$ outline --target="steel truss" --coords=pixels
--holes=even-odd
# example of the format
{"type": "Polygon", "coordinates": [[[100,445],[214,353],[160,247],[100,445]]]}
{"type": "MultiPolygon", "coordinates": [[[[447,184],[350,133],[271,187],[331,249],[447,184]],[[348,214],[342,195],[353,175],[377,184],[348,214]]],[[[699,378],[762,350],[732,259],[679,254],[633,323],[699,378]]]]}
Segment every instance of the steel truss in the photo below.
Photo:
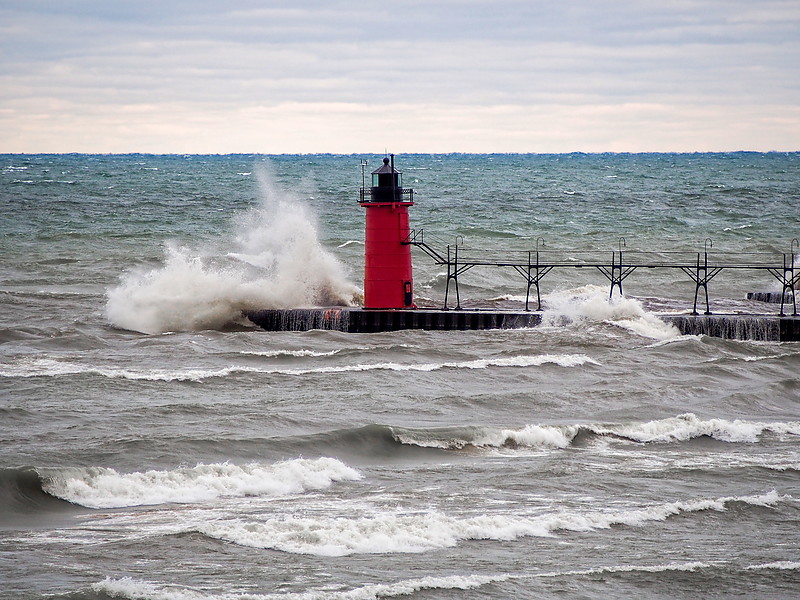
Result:
{"type": "Polygon", "coordinates": [[[458,277],[476,266],[512,268],[526,280],[525,310],[530,311],[531,288],[536,287],[537,310],[541,310],[540,281],[554,269],[577,268],[595,268],[610,282],[609,300],[613,298],[615,289],[623,296],[622,282],[639,268],[677,269],[688,275],[696,285],[692,315],[697,315],[698,298],[702,289],[705,300],[705,315],[711,314],[708,283],[724,270],[740,270],[745,269],[766,271],[775,277],[782,286],[781,316],[785,316],[787,298],[791,296],[792,316],[797,316],[797,291],[800,286],[800,241],[796,238],[791,241],[790,252],[781,254],[710,252],[713,242],[706,238],[703,252],[648,252],[622,250],[626,245],[624,238],[620,238],[618,250],[613,250],[609,261],[597,252],[557,252],[540,250],[544,245],[542,238],[537,239],[536,250],[508,252],[521,257],[517,259],[477,251],[465,255],[463,237],[458,235],[454,244],[448,244],[440,251],[425,242],[423,229],[411,231],[404,243],[418,247],[440,265],[447,268],[447,278],[443,310],[449,310],[450,284],[455,284],[456,310],[461,310],[458,277]]]}

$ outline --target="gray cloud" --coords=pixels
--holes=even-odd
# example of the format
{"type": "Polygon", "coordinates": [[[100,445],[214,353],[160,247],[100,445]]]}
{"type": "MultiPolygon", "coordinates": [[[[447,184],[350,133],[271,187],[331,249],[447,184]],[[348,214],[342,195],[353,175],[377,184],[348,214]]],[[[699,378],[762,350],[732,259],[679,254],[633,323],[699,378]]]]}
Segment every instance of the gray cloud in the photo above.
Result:
{"type": "Polygon", "coordinates": [[[172,1],[125,3],[90,0],[59,3],[36,1],[0,8],[0,116],[12,123],[25,118],[68,118],[89,106],[101,112],[118,107],[184,106],[183,110],[214,113],[295,103],[382,106],[387,104],[539,107],[547,105],[594,106],[645,103],[689,106],[799,105],[800,7],[794,0],[760,2],[701,0],[664,3],[645,0],[609,2],[585,0],[563,2],[454,0],[369,4],[334,2],[172,1]]]}

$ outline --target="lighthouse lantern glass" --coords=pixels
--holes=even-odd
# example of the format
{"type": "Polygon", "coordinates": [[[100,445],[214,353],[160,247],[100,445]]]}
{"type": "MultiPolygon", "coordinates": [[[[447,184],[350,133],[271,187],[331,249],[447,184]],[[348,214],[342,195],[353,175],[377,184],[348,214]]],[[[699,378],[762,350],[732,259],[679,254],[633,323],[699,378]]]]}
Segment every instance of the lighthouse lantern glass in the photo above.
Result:
{"type": "Polygon", "coordinates": [[[394,175],[394,187],[401,187],[401,174],[397,172],[393,174],[388,172],[384,173],[372,173],[372,187],[392,187],[392,176],[394,175]]]}

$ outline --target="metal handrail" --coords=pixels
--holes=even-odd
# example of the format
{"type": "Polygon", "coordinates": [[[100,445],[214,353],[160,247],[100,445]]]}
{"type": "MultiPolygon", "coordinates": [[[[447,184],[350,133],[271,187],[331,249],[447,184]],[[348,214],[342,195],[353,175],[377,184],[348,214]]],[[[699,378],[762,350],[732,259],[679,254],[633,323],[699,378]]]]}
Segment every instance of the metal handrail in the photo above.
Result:
{"type": "MultiPolygon", "coordinates": [[[[505,251],[502,256],[476,249],[459,250],[460,244],[447,244],[446,250],[437,250],[424,241],[421,229],[412,232],[404,243],[419,247],[439,265],[448,266],[448,283],[445,295],[445,308],[447,308],[448,293],[451,280],[455,285],[458,309],[460,305],[457,276],[476,266],[512,267],[527,280],[526,311],[531,287],[535,285],[540,309],[539,281],[554,268],[597,268],[611,283],[610,297],[616,287],[622,295],[622,282],[638,268],[655,268],[680,269],[694,281],[696,287],[693,314],[697,314],[698,292],[704,291],[706,308],[705,314],[710,314],[708,283],[724,269],[747,269],[767,271],[781,283],[784,295],[791,295],[792,315],[797,316],[796,293],[800,287],[800,273],[796,267],[796,247],[800,250],[800,244],[793,238],[789,253],[758,253],[708,252],[713,246],[709,238],[705,240],[703,251],[622,251],[625,246],[624,238],[620,238],[619,249],[611,252],[611,262],[607,258],[607,251],[541,251],[537,240],[537,251],[505,251]]],[[[780,314],[784,315],[784,302],[782,301],[780,314]]]]}

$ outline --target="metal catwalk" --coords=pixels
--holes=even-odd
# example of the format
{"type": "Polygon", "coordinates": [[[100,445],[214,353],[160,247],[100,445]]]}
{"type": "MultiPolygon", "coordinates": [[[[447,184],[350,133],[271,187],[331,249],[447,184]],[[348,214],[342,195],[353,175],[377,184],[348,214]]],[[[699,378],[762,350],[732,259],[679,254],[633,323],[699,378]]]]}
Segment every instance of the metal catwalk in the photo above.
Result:
{"type": "Polygon", "coordinates": [[[462,236],[457,236],[455,244],[440,244],[439,250],[426,242],[423,229],[411,231],[404,243],[418,247],[438,264],[447,268],[447,281],[443,309],[449,309],[450,283],[454,283],[457,310],[461,309],[458,280],[460,275],[477,266],[512,268],[526,280],[525,311],[530,310],[531,288],[536,290],[537,310],[541,310],[540,281],[554,269],[594,268],[603,274],[610,283],[609,299],[613,297],[615,288],[621,296],[623,281],[638,269],[679,269],[695,283],[693,315],[697,315],[698,298],[702,289],[705,300],[705,315],[711,315],[708,287],[709,282],[724,270],[755,270],[766,271],[775,277],[782,286],[780,315],[785,316],[785,305],[791,300],[792,316],[797,316],[796,290],[800,285],[800,240],[792,239],[789,253],[751,253],[711,252],[714,243],[709,239],[705,240],[703,251],[658,252],[652,251],[626,250],[625,238],[620,238],[618,248],[610,252],[558,251],[543,250],[543,238],[537,239],[536,249],[527,251],[491,252],[465,249],[462,236]]]}

